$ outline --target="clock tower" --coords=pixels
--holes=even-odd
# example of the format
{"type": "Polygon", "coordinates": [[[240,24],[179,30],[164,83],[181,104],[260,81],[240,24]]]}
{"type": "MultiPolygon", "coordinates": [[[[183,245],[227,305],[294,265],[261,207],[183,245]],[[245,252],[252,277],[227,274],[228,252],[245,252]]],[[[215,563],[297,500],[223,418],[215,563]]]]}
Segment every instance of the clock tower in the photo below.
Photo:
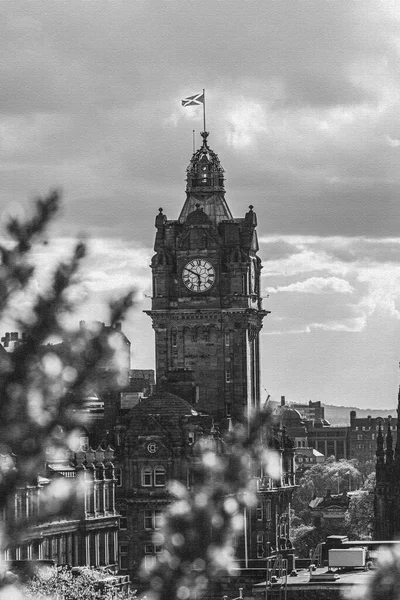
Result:
{"type": "Polygon", "coordinates": [[[155,332],[157,384],[189,401],[193,407],[209,413],[221,425],[226,426],[228,418],[241,422],[260,402],[260,345],[259,338],[263,317],[269,312],[262,309],[260,290],[261,261],[257,255],[258,247],[256,230],[257,220],[252,205],[243,218],[233,218],[225,199],[224,172],[217,155],[208,145],[208,132],[202,132],[202,147],[194,153],[187,169],[186,201],[177,220],[168,220],[160,207],[155,223],[156,228],[155,251],[151,264],[153,279],[152,307],[149,312],[155,332]]]}

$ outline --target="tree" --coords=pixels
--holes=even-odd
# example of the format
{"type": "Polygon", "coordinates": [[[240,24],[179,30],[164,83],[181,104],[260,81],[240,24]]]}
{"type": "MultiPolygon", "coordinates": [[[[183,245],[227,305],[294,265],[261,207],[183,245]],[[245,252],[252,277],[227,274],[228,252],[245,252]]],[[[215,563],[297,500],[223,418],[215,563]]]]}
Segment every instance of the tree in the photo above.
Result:
{"type": "Polygon", "coordinates": [[[351,484],[352,489],[359,487],[361,480],[361,475],[356,465],[356,461],[343,459],[336,461],[335,457],[330,457],[324,463],[315,465],[306,471],[298,483],[299,486],[294,495],[292,505],[295,515],[301,519],[303,523],[308,524],[311,522],[311,514],[309,508],[309,504],[313,497],[320,497],[325,496],[328,489],[330,489],[332,494],[339,493],[349,489],[351,484]]]}
{"type": "Polygon", "coordinates": [[[64,568],[59,569],[53,567],[40,571],[36,577],[27,581],[21,588],[21,597],[25,600],[37,600],[41,598],[56,600],[128,600],[136,600],[136,593],[127,591],[119,591],[105,576],[104,572],[95,569],[87,568],[80,569],[79,574],[75,575],[72,571],[64,568]]]}
{"type": "MultiPolygon", "coordinates": [[[[24,342],[9,354],[2,352],[0,358],[0,452],[10,458],[1,464],[0,483],[0,515],[13,503],[17,488],[33,482],[41,472],[47,448],[68,448],[78,423],[72,408],[77,406],[88,381],[92,379],[98,362],[106,357],[111,360],[114,351],[97,332],[88,330],[68,332],[71,351],[66,355],[57,355],[50,346],[45,346],[51,335],[63,339],[65,334],[64,321],[77,307],[70,293],[72,288],[79,283],[79,266],[86,253],[85,243],[78,241],[70,258],[57,266],[46,289],[33,297],[29,314],[21,313],[20,295],[28,292],[35,270],[32,260],[32,249],[35,244],[47,244],[47,227],[60,209],[60,194],[56,191],[36,200],[32,216],[24,219],[11,218],[5,227],[10,238],[9,243],[0,245],[0,317],[8,315],[24,333],[24,342]]],[[[60,490],[60,486],[53,487],[54,494],[48,493],[48,502],[40,506],[39,520],[47,521],[49,514],[68,515],[74,511],[80,491],[72,478],[60,490]]],[[[0,524],[0,550],[18,544],[21,534],[31,524],[28,518],[17,520],[11,516],[0,524]]],[[[132,292],[110,304],[110,318],[112,325],[122,319],[125,313],[132,305],[132,292]]],[[[8,583],[4,577],[0,582],[0,587],[8,583]]]]}
{"type": "Polygon", "coordinates": [[[372,534],[374,522],[374,492],[376,480],[375,473],[371,473],[360,490],[352,496],[346,516],[346,523],[349,539],[368,539],[372,534]]]}
{"type": "Polygon", "coordinates": [[[276,452],[263,443],[262,436],[270,422],[270,412],[264,411],[255,413],[246,425],[239,425],[223,439],[203,439],[197,449],[198,455],[195,484],[191,490],[177,482],[171,482],[170,491],[174,498],[165,515],[165,523],[161,533],[165,545],[163,553],[148,577],[148,597],[157,600],[183,599],[188,600],[203,598],[206,593],[214,597],[221,593],[218,584],[222,576],[230,574],[235,567],[235,539],[243,534],[245,512],[257,504],[255,474],[261,464],[265,472],[276,478],[279,470],[279,461],[276,452]]]}

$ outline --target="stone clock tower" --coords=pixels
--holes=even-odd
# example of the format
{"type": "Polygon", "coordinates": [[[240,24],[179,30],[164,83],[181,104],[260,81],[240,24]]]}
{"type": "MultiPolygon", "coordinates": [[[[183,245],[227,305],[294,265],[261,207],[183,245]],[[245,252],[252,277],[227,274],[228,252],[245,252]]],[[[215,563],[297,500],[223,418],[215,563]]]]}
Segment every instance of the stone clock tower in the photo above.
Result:
{"type": "Polygon", "coordinates": [[[190,402],[194,408],[208,412],[222,427],[230,416],[235,422],[243,420],[252,408],[260,405],[260,350],[259,338],[263,317],[268,313],[262,309],[260,293],[261,260],[257,255],[258,247],[256,229],[257,221],[252,205],[243,218],[233,218],[225,199],[224,172],[217,155],[207,144],[208,132],[202,132],[202,147],[194,153],[187,170],[186,200],[177,220],[168,220],[160,208],[155,223],[157,230],[151,267],[153,276],[152,310],[146,312],[152,317],[155,334],[157,383],[190,402]]]}

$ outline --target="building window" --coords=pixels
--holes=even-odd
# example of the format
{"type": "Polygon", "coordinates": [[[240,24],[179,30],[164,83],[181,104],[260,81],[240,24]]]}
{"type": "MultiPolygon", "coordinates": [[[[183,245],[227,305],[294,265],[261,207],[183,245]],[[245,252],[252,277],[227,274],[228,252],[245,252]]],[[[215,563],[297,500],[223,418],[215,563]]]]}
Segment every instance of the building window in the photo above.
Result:
{"type": "Polygon", "coordinates": [[[271,521],[271,502],[272,501],[268,500],[265,503],[265,511],[266,519],[267,521],[271,521]]]}
{"type": "Polygon", "coordinates": [[[165,486],[166,480],[166,472],[164,467],[156,467],[154,471],[154,485],[157,487],[161,487],[165,486]]]}
{"type": "Polygon", "coordinates": [[[142,469],[142,486],[145,487],[151,487],[152,485],[152,471],[150,467],[146,467],[142,469]]]}
{"type": "Polygon", "coordinates": [[[258,502],[256,510],[256,513],[257,521],[262,521],[263,519],[263,506],[262,502],[258,502]]]}
{"type": "Polygon", "coordinates": [[[225,373],[225,379],[226,383],[230,383],[231,381],[231,374],[230,370],[226,370],[225,373]]]}
{"type": "Polygon", "coordinates": [[[161,554],[163,548],[161,544],[146,543],[144,547],[145,557],[145,569],[148,570],[152,569],[157,559],[157,555],[161,554]]]}
{"type": "Polygon", "coordinates": [[[175,348],[177,347],[177,332],[176,330],[172,330],[171,333],[171,339],[172,347],[175,348]]]}
{"type": "Polygon", "coordinates": [[[89,440],[88,436],[81,436],[80,439],[80,450],[84,452],[87,452],[89,449],[89,440]]]}
{"type": "Polygon", "coordinates": [[[115,470],[115,474],[116,484],[117,487],[122,487],[122,469],[119,467],[118,466],[115,470]]]}
{"type": "Polygon", "coordinates": [[[162,510],[144,510],[144,529],[149,530],[156,530],[161,528],[162,524],[162,510]]]}
{"type": "Polygon", "coordinates": [[[120,526],[119,526],[121,530],[126,530],[127,528],[127,510],[126,506],[121,506],[123,507],[119,507],[120,517],[120,526]]]}
{"type": "Polygon", "coordinates": [[[188,434],[188,443],[189,445],[193,445],[195,440],[195,433],[193,431],[189,431],[188,434]]]}
{"type": "Polygon", "coordinates": [[[128,545],[126,544],[120,544],[119,547],[119,562],[120,570],[127,570],[128,568],[128,545]]]}
{"type": "Polygon", "coordinates": [[[242,293],[245,295],[247,295],[247,277],[246,275],[242,275],[242,293]]]}
{"type": "Polygon", "coordinates": [[[230,334],[229,332],[225,332],[225,346],[229,346],[230,344],[230,334]]]}
{"type": "Polygon", "coordinates": [[[257,558],[263,558],[264,556],[264,546],[263,548],[264,538],[263,533],[257,533],[257,558]]]}

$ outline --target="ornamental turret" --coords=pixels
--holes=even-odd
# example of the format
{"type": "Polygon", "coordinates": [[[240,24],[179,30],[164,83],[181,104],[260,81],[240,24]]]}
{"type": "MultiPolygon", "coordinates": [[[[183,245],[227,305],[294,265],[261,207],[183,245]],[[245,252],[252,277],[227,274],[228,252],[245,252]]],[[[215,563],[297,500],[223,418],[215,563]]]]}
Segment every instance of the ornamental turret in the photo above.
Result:
{"type": "Polygon", "coordinates": [[[193,155],[187,169],[186,201],[179,217],[179,223],[185,222],[189,214],[193,212],[199,203],[206,214],[215,225],[224,220],[229,220],[233,218],[230,210],[225,200],[224,176],[224,172],[217,154],[209,147],[207,142],[208,132],[202,132],[201,134],[203,141],[202,145],[193,155]]]}

